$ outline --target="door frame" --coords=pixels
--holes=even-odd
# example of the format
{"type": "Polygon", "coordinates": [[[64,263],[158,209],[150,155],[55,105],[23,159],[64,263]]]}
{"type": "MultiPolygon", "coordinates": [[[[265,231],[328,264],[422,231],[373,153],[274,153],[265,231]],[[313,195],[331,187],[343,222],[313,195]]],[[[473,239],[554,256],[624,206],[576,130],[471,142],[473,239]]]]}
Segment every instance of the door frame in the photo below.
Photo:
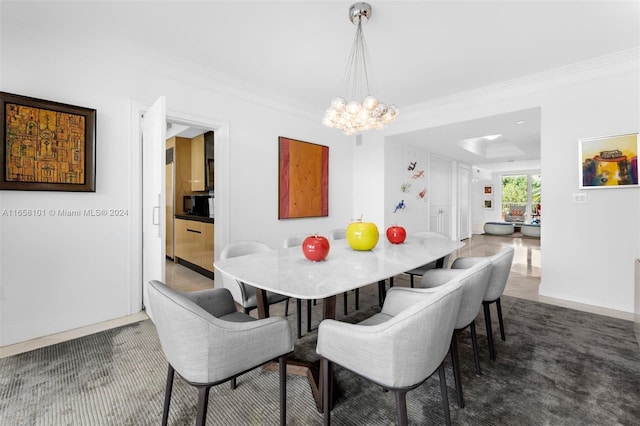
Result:
{"type": "MultiPolygon", "coordinates": [[[[127,303],[129,315],[142,311],[143,306],[142,293],[143,289],[142,274],[143,248],[142,243],[142,116],[151,107],[151,103],[129,100],[130,149],[128,167],[130,171],[131,181],[129,196],[130,213],[129,218],[131,260],[129,264],[130,289],[127,303]]],[[[215,218],[216,222],[214,237],[214,252],[216,256],[229,240],[230,203],[229,190],[229,123],[197,115],[173,111],[167,108],[166,115],[167,122],[181,124],[213,130],[216,134],[214,154],[217,160],[214,172],[216,185],[215,194],[216,199],[215,208],[215,218]]],[[[162,184],[163,192],[166,187],[162,184]]]]}

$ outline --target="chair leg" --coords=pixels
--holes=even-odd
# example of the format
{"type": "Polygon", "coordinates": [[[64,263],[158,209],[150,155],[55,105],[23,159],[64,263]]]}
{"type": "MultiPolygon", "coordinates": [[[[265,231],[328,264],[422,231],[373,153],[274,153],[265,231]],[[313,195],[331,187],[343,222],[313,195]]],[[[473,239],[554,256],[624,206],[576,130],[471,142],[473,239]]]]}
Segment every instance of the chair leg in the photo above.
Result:
{"type": "Polygon", "coordinates": [[[382,280],[378,282],[379,304],[379,306],[382,307],[384,302],[386,291],[386,285],[385,280],[382,280]]]}
{"type": "Polygon", "coordinates": [[[235,376],[234,378],[230,379],[229,384],[230,384],[230,388],[231,390],[235,390],[237,387],[237,381],[235,376]]]}
{"type": "Polygon", "coordinates": [[[459,361],[457,345],[457,337],[458,331],[454,330],[450,347],[451,357],[454,376],[456,395],[457,401],[460,408],[464,408],[464,402],[461,381],[459,361]]]}
{"type": "Polygon", "coordinates": [[[196,426],[204,426],[206,422],[206,418],[208,402],[209,391],[211,386],[207,385],[208,386],[198,386],[198,403],[196,417],[196,426]]]}
{"type": "Polygon", "coordinates": [[[349,293],[345,292],[343,294],[343,307],[344,315],[346,316],[348,313],[347,304],[348,306],[348,294],[349,293]]]}
{"type": "Polygon", "coordinates": [[[391,277],[389,278],[390,288],[394,286],[394,277],[391,277]]]}
{"type": "Polygon", "coordinates": [[[483,306],[485,321],[486,330],[489,350],[491,360],[494,361],[496,360],[495,350],[494,345],[492,327],[491,323],[490,306],[490,302],[483,301],[483,306]]]}
{"type": "Polygon", "coordinates": [[[446,376],[444,366],[444,360],[438,368],[440,383],[441,395],[443,407],[445,422],[446,426],[451,426],[450,410],[448,398],[448,393],[446,383],[446,376]]]}
{"type": "MultiPolygon", "coordinates": [[[[310,332],[311,330],[311,326],[312,308],[312,304],[311,300],[307,300],[307,332],[310,332]]],[[[315,299],[314,301],[314,306],[315,304],[315,299]]]]}
{"type": "Polygon", "coordinates": [[[251,309],[251,308],[244,307],[243,309],[244,313],[248,315],[250,313],[251,309]]]}
{"type": "Polygon", "coordinates": [[[470,327],[471,332],[472,344],[474,355],[475,366],[477,375],[481,375],[481,370],[479,356],[479,351],[475,326],[475,320],[471,322],[470,327]]]}
{"type": "Polygon", "coordinates": [[[168,416],[170,407],[170,403],[172,391],[174,376],[175,371],[169,363],[166,382],[165,398],[164,402],[162,422],[162,426],[166,426],[168,421],[168,416]]]}
{"type": "Polygon", "coordinates": [[[356,288],[355,291],[355,309],[358,310],[359,310],[359,288],[356,288]]]}
{"type": "Polygon", "coordinates": [[[407,390],[396,390],[394,391],[396,403],[397,418],[398,426],[404,426],[408,425],[408,420],[406,404],[406,396],[407,390]]]}
{"type": "Polygon", "coordinates": [[[321,361],[322,362],[323,376],[321,379],[323,382],[323,392],[322,396],[323,400],[323,422],[324,426],[330,426],[330,401],[329,395],[330,379],[329,375],[330,367],[330,362],[327,358],[322,358],[321,361]]]}
{"type": "Polygon", "coordinates": [[[503,320],[500,297],[496,301],[496,303],[498,315],[500,330],[501,338],[504,342],[506,340],[505,336],[503,320]]]}
{"type": "Polygon", "coordinates": [[[414,275],[412,274],[410,274],[410,287],[413,288],[414,288],[414,275]]]}
{"type": "Polygon", "coordinates": [[[296,322],[297,338],[300,339],[302,335],[302,325],[301,320],[302,322],[301,311],[302,307],[301,305],[301,301],[300,299],[296,299],[296,309],[297,313],[296,322]]]}
{"type": "Polygon", "coordinates": [[[286,356],[280,356],[279,359],[279,368],[280,390],[280,426],[286,426],[286,383],[286,356]]]}
{"type": "Polygon", "coordinates": [[[286,299],[285,302],[285,316],[288,316],[289,303],[289,299],[286,299]]]}

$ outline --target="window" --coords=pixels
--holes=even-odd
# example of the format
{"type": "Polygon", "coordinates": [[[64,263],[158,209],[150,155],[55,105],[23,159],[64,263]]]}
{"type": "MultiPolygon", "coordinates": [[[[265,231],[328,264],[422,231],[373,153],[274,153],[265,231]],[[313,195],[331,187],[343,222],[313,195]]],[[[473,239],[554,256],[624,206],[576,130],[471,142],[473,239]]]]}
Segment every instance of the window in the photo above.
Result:
{"type": "Polygon", "coordinates": [[[533,174],[531,175],[510,175],[502,177],[502,204],[501,208],[503,220],[519,222],[539,222],[541,207],[541,174],[533,174]]]}

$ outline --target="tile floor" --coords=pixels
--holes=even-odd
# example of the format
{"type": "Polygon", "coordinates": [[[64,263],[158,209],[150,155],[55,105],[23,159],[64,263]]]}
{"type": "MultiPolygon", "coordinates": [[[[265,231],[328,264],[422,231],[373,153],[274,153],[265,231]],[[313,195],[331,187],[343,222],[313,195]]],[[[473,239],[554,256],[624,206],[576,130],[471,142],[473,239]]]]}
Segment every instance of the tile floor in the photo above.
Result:
{"type": "MultiPolygon", "coordinates": [[[[541,267],[540,260],[540,239],[512,236],[501,237],[501,236],[474,235],[466,241],[466,245],[452,255],[452,259],[461,256],[489,256],[504,247],[511,246],[515,248],[514,260],[505,295],[552,304],[575,309],[633,321],[634,314],[622,312],[545,297],[538,294],[541,267]]],[[[77,329],[0,348],[0,358],[13,355],[107,329],[142,320],[147,318],[143,311],[137,314],[77,329]]],[[[168,285],[178,290],[189,291],[211,288],[214,284],[212,280],[171,261],[167,261],[166,280],[168,285]]],[[[377,283],[360,289],[360,306],[377,303],[377,283]]],[[[315,328],[320,321],[321,309],[318,307],[313,310],[312,327],[315,328]]],[[[399,276],[394,279],[394,285],[409,286],[408,276],[399,276]]],[[[284,304],[279,304],[272,307],[271,311],[273,315],[283,314],[284,304]]],[[[351,293],[348,297],[348,312],[355,310],[355,297],[351,293]]],[[[342,297],[337,301],[337,319],[344,315],[342,297]]],[[[295,305],[291,305],[289,311],[295,315],[295,305]]]]}

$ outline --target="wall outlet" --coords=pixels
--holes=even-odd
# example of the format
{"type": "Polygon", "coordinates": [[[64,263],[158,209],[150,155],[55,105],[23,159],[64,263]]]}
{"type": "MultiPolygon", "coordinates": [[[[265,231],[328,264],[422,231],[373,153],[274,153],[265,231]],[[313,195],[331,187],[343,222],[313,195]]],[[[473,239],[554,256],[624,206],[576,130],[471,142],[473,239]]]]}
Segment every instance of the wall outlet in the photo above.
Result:
{"type": "Polygon", "coordinates": [[[576,204],[583,204],[587,203],[587,194],[583,193],[576,193],[572,194],[573,203],[576,204]]]}

